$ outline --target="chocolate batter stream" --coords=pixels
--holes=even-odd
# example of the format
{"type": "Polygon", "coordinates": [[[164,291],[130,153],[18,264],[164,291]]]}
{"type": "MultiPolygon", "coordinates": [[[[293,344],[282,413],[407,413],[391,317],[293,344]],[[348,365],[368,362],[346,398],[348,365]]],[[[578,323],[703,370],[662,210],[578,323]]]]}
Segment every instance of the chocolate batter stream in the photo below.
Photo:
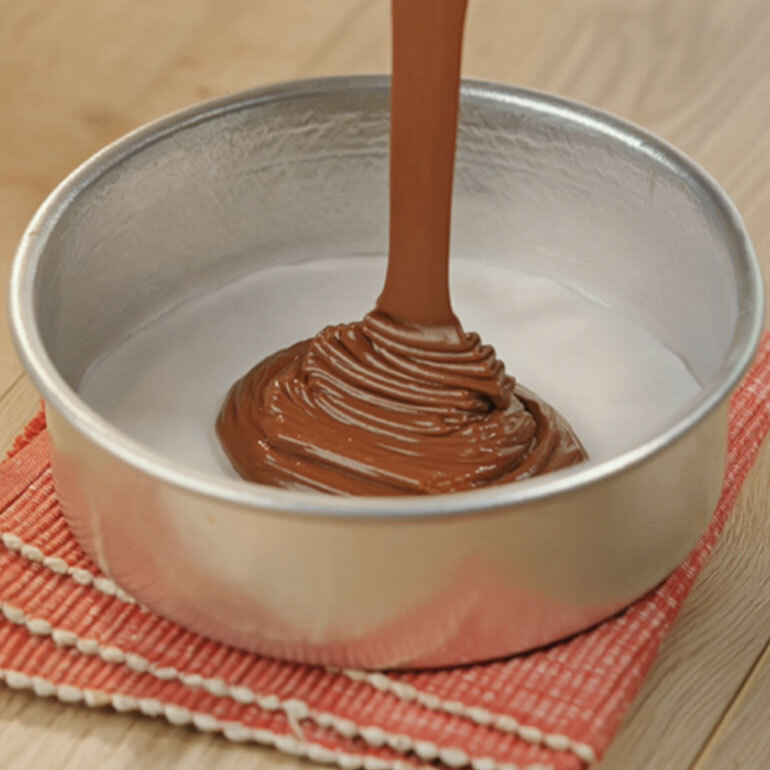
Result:
{"type": "Polygon", "coordinates": [[[273,485],[351,495],[387,495],[453,492],[527,478],[581,462],[587,455],[565,420],[551,407],[507,376],[492,347],[481,343],[477,334],[465,332],[452,310],[449,288],[449,237],[463,29],[467,0],[393,0],[393,64],[390,170],[390,250],[385,285],[375,307],[362,321],[326,327],[315,337],[278,352],[258,364],[230,389],[216,425],[223,448],[237,471],[246,479],[273,485]]]}

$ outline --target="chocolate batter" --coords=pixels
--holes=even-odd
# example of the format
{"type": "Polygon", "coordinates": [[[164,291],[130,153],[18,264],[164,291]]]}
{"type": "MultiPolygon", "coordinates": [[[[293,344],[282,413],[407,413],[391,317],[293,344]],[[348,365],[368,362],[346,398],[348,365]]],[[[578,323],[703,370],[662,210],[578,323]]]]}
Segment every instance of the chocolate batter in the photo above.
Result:
{"type": "Polygon", "coordinates": [[[522,479],[582,462],[587,454],[565,420],[551,407],[507,376],[492,347],[482,344],[477,334],[465,332],[451,308],[448,268],[452,186],[458,108],[462,36],[467,0],[393,0],[393,65],[390,170],[390,251],[385,285],[374,310],[359,322],[327,327],[315,337],[278,352],[258,364],[231,388],[220,413],[216,429],[231,463],[243,477],[261,483],[350,495],[385,495],[452,492],[522,479]]]}

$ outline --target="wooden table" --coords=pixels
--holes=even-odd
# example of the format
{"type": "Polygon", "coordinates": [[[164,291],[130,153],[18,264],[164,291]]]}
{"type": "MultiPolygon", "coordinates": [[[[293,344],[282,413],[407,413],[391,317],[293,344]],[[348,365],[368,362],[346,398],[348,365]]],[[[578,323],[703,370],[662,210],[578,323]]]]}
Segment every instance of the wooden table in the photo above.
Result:
{"type": "MultiPolygon", "coordinates": [[[[96,149],[145,121],[193,102],[263,83],[309,76],[388,70],[389,25],[387,0],[82,0],[0,0],[0,285],[4,293],[13,250],[27,220],[52,186],[96,149]]],[[[537,87],[586,101],[642,124],[682,148],[719,180],[741,209],[766,273],[770,276],[770,2],[758,0],[471,0],[463,71],[468,75],[537,87]]],[[[689,598],[646,683],[601,767],[628,770],[770,768],[770,472],[770,441],[750,477],[723,538],[689,598]]],[[[304,763],[261,748],[238,745],[139,716],[60,705],[0,686],[0,765],[4,770],[110,768],[273,768],[304,763]]],[[[5,447],[38,407],[38,396],[15,358],[5,324],[0,324],[0,448],[5,447]]]]}

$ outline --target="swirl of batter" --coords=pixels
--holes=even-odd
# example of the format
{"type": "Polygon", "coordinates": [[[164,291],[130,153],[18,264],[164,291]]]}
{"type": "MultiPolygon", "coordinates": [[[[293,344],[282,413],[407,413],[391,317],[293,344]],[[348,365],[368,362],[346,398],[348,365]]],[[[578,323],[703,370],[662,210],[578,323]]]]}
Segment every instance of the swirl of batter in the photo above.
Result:
{"type": "Polygon", "coordinates": [[[557,412],[507,376],[491,345],[482,345],[477,334],[464,332],[460,326],[427,327],[403,324],[376,310],[359,322],[327,327],[311,340],[302,341],[263,360],[232,387],[216,424],[222,444],[236,470],[245,478],[262,483],[341,494],[384,495],[452,492],[522,479],[572,465],[586,458],[581,444],[557,412]]]}
{"type": "Polygon", "coordinates": [[[393,59],[390,172],[390,236],[388,266],[383,289],[375,309],[360,322],[327,327],[311,340],[302,341],[263,360],[232,387],[219,414],[216,431],[235,469],[247,479],[268,484],[349,495],[388,495],[454,492],[523,479],[581,462],[587,455],[565,420],[551,407],[508,377],[491,346],[481,344],[478,335],[465,333],[451,309],[448,271],[453,169],[457,122],[462,34],[467,0],[393,0],[393,59]]]}

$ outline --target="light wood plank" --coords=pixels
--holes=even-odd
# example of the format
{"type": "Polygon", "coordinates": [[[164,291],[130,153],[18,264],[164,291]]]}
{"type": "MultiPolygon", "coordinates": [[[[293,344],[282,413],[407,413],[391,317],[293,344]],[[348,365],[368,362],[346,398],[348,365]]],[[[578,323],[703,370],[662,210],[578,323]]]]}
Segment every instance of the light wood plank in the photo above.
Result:
{"type": "MultiPolygon", "coordinates": [[[[0,431],[3,427],[3,421],[2,402],[9,392],[23,375],[23,370],[16,356],[11,340],[10,329],[5,320],[7,313],[7,290],[13,252],[15,243],[15,235],[9,234],[9,230],[3,228],[3,216],[2,209],[5,196],[2,190],[2,172],[0,172],[0,247],[4,247],[0,254],[0,312],[2,316],[0,323],[0,431]]],[[[5,445],[0,439],[0,453],[5,445]]]]}
{"type": "Polygon", "coordinates": [[[742,690],[731,706],[723,721],[702,752],[692,770],[722,770],[726,767],[747,769],[767,767],[770,754],[770,731],[768,723],[770,716],[770,644],[768,644],[742,690]]]}
{"type": "Polygon", "coordinates": [[[33,384],[26,375],[20,373],[17,380],[0,399],[0,457],[5,455],[5,451],[11,444],[15,437],[24,427],[27,422],[39,411],[41,403],[40,396],[33,384]]]}

